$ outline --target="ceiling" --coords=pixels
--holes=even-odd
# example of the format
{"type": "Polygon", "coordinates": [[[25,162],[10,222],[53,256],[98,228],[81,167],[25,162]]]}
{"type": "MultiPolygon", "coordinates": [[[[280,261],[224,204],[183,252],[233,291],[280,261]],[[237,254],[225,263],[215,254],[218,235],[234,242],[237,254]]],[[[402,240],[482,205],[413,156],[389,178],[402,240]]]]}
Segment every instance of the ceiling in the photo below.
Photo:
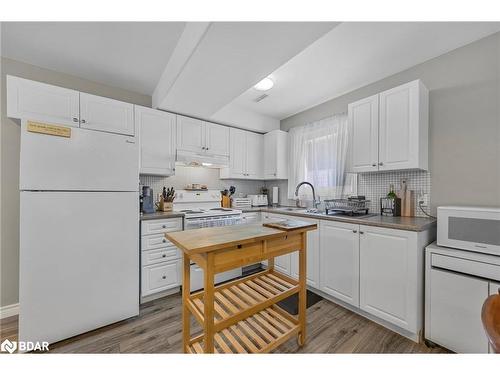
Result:
{"type": "Polygon", "coordinates": [[[34,65],[147,95],[153,92],[185,26],[185,22],[2,22],[2,56],[34,65]]]}
{"type": "Polygon", "coordinates": [[[500,23],[484,23],[368,22],[169,22],[2,22],[2,56],[116,87],[152,96],[153,107],[263,132],[278,128],[280,120],[318,104],[394,74],[496,32],[500,31],[500,23]],[[262,94],[254,89],[253,85],[269,74],[275,82],[275,86],[265,93],[269,96],[258,103],[254,99],[262,94]]]}
{"type": "Polygon", "coordinates": [[[374,82],[433,58],[496,32],[500,30],[500,23],[452,23],[448,22],[436,23],[411,22],[399,23],[381,22],[377,23],[369,22],[364,23],[350,22],[339,25],[279,68],[269,73],[275,82],[275,86],[267,92],[268,98],[256,103],[254,99],[263,94],[251,87],[227,106],[223,111],[228,111],[233,107],[278,119],[283,119],[306,109],[374,82]]]}

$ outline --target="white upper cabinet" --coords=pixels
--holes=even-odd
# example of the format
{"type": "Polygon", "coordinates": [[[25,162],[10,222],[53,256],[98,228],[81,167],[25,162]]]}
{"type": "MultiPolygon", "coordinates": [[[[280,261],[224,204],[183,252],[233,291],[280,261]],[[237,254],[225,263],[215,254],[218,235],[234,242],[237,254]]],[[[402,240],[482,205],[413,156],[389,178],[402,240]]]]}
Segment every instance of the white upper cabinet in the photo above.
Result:
{"type": "Polygon", "coordinates": [[[378,144],[379,116],[379,96],[375,95],[348,105],[348,114],[352,136],[352,172],[365,172],[378,170],[378,144]]]}
{"type": "Polygon", "coordinates": [[[262,135],[250,132],[246,132],[246,174],[247,178],[254,179],[263,179],[263,154],[264,140],[262,135]]]}
{"type": "Polygon", "coordinates": [[[135,122],[140,144],[140,174],[167,176],[174,174],[175,168],[176,144],[176,115],[166,112],[140,106],[134,106],[135,122]]]}
{"type": "Polygon", "coordinates": [[[428,169],[428,91],[419,80],[417,80],[380,93],[379,130],[379,170],[415,169],[413,168],[428,169]]]}
{"type": "Polygon", "coordinates": [[[177,149],[185,151],[198,152],[200,153],[204,151],[204,122],[200,120],[188,117],[177,115],[177,149]]]}
{"type": "Polygon", "coordinates": [[[264,135],[264,179],[287,179],[288,157],[288,133],[280,130],[274,130],[264,135]]]}
{"type": "Polygon", "coordinates": [[[206,122],[204,126],[205,126],[205,149],[206,153],[219,156],[224,156],[228,157],[230,152],[230,132],[228,127],[208,122],[206,122]]]}
{"type": "Polygon", "coordinates": [[[12,118],[32,120],[77,127],[79,126],[80,115],[79,92],[77,91],[33,81],[12,76],[7,76],[7,116],[12,118]]]}
{"type": "Polygon", "coordinates": [[[177,115],[177,149],[181,151],[193,152],[201,155],[228,158],[230,153],[230,132],[228,127],[184,116],[177,115]]]}
{"type": "Polygon", "coordinates": [[[84,93],[80,93],[80,127],[83,128],[114,133],[135,136],[133,104],[123,102],[116,100],[84,93]]]}
{"type": "Polygon", "coordinates": [[[263,164],[264,140],[262,135],[251,132],[233,128],[230,128],[230,158],[229,167],[220,169],[220,178],[263,179],[263,164]]]}
{"type": "Polygon", "coordinates": [[[349,104],[348,109],[349,122],[352,134],[351,145],[351,171],[356,172],[385,171],[407,169],[428,169],[428,90],[419,79],[353,103],[349,104]]]}
{"type": "Polygon", "coordinates": [[[320,257],[319,261],[320,267],[320,288],[323,292],[359,308],[359,226],[354,224],[344,223],[329,221],[321,221],[320,234],[320,257]]]}

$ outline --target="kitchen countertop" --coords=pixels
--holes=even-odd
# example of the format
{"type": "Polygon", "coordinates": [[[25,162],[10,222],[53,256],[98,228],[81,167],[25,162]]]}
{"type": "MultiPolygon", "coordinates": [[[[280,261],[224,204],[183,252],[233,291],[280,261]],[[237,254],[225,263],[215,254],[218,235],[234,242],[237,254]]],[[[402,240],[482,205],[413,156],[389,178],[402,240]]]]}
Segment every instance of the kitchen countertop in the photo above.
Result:
{"type": "Polygon", "coordinates": [[[175,211],[166,212],[158,211],[157,212],[150,214],[141,214],[140,217],[140,221],[147,220],[164,219],[171,218],[175,218],[179,217],[183,218],[184,216],[185,215],[181,212],[175,211]]]}
{"type": "Polygon", "coordinates": [[[254,207],[249,209],[244,209],[243,212],[253,212],[258,211],[302,217],[325,220],[344,222],[362,225],[381,227],[395,229],[420,232],[430,228],[436,225],[436,219],[424,217],[394,217],[378,215],[362,218],[343,216],[331,216],[321,213],[309,213],[301,211],[290,211],[285,208],[289,207],[254,207]]]}

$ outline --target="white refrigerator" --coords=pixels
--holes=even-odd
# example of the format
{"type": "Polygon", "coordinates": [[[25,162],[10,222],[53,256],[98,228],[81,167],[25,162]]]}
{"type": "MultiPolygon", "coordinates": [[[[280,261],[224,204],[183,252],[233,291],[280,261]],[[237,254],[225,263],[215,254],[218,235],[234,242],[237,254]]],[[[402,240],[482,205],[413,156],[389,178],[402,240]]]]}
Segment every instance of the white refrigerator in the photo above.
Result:
{"type": "Polygon", "coordinates": [[[27,121],[23,120],[21,125],[20,188],[20,289],[19,340],[56,342],[139,314],[139,251],[138,146],[135,137],[73,127],[69,137],[56,136],[28,131],[27,121]]]}

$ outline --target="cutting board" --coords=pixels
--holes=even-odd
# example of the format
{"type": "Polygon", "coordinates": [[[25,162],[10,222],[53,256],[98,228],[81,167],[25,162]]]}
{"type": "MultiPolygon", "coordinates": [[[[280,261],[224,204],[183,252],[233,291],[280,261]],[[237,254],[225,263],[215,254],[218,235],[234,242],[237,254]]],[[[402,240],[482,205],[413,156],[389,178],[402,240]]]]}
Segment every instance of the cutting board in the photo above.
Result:
{"type": "Polygon", "coordinates": [[[276,229],[285,231],[289,231],[294,230],[299,228],[312,227],[316,228],[317,225],[312,223],[307,222],[298,220],[285,220],[281,221],[272,223],[264,223],[263,226],[276,229]]]}
{"type": "Polygon", "coordinates": [[[397,195],[401,200],[401,216],[408,217],[416,216],[415,215],[415,191],[413,190],[400,190],[397,195]]]}

